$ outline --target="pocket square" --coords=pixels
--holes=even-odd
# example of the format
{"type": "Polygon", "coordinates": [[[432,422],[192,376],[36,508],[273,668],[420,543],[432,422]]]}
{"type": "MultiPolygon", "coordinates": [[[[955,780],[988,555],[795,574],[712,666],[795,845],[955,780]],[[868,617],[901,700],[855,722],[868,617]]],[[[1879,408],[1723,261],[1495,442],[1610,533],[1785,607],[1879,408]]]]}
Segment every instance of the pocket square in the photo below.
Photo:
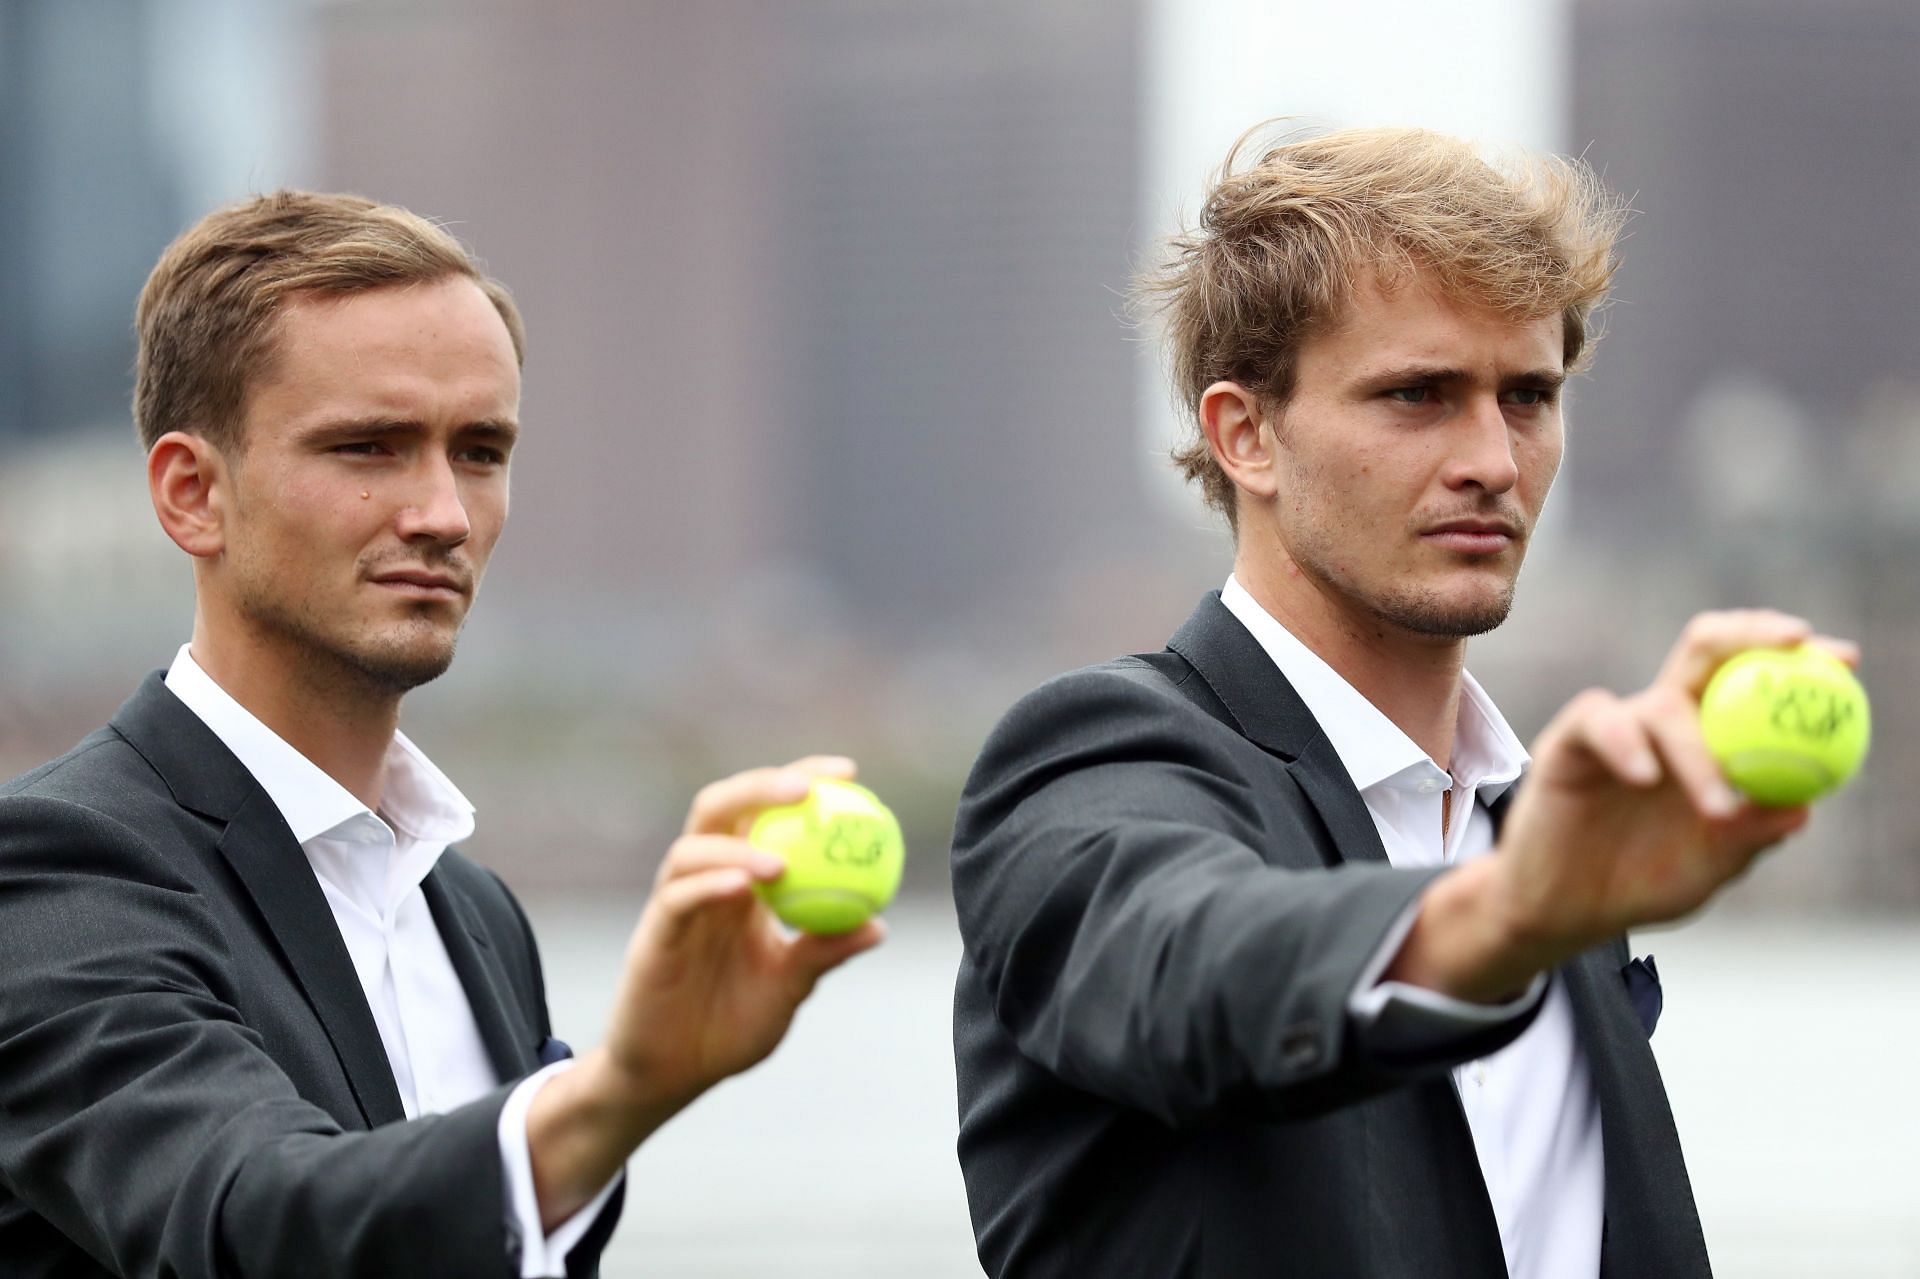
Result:
{"type": "Polygon", "coordinates": [[[556,1038],[549,1037],[543,1041],[538,1051],[538,1060],[543,1067],[573,1058],[574,1053],[568,1044],[556,1038]]]}
{"type": "Polygon", "coordinates": [[[1663,992],[1654,958],[1651,953],[1643,959],[1634,958],[1621,969],[1629,1000],[1647,1036],[1652,1037],[1663,1007],[1663,992]]]}

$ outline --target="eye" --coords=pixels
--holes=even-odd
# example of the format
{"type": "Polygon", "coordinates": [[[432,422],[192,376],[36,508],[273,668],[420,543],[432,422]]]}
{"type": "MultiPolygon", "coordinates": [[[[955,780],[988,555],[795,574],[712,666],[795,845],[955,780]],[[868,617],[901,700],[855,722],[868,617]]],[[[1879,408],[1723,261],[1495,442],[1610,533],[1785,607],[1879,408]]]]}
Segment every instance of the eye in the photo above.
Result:
{"type": "Polygon", "coordinates": [[[385,446],[377,441],[355,441],[337,445],[331,450],[336,453],[354,456],[374,456],[385,451],[385,446]]]}
{"type": "Polygon", "coordinates": [[[1553,403],[1554,392],[1544,388],[1516,388],[1506,392],[1503,397],[1508,403],[1523,407],[1536,407],[1553,403]]]}
{"type": "Polygon", "coordinates": [[[1431,402],[1433,395],[1433,388],[1429,386],[1411,386],[1391,389],[1385,393],[1390,398],[1402,403],[1413,405],[1419,405],[1431,402]]]}
{"type": "Polygon", "coordinates": [[[457,455],[458,460],[486,466],[500,466],[506,464],[507,456],[503,450],[490,446],[474,446],[460,451],[457,455]]]}

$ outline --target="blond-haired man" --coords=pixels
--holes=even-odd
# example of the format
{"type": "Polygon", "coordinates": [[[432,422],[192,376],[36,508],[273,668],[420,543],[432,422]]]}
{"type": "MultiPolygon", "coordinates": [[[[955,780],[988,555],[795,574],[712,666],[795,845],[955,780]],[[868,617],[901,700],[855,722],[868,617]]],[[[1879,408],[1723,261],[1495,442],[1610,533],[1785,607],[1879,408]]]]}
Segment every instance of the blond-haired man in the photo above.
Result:
{"type": "Polygon", "coordinates": [[[1809,639],[1805,621],[1764,612],[1705,614],[1690,623],[1652,686],[1628,698],[1590,691],[1568,705],[1527,752],[1464,665],[1466,641],[1505,619],[1522,559],[1563,453],[1561,394],[1610,279],[1619,211],[1578,165],[1539,157],[1491,164],[1466,143],[1421,131],[1367,129],[1238,149],[1146,295],[1165,311],[1174,379],[1195,428],[1175,457],[1235,529],[1234,570],[1162,650],[1052,680],[1015,706],[983,748],[955,827],[953,880],[965,944],[954,1011],[964,1170],[981,1258],[991,1275],[1479,1277],[1706,1276],[1708,1261],[1672,1120],[1649,1047],[1659,990],[1650,965],[1629,959],[1625,929],[1693,912],[1807,815],[1741,804],[1700,742],[1694,701],[1715,666],[1737,649],[1809,639]]]}
{"type": "Polygon", "coordinates": [[[782,868],[735,837],[744,816],[804,794],[812,775],[849,775],[850,761],[821,757],[718,781],[698,795],[634,932],[606,1042],[576,1060],[550,1033],[535,942],[520,908],[498,878],[448,847],[473,831],[473,808],[397,727],[403,694],[444,672],[507,513],[509,464],[517,440],[523,327],[511,299],[445,231],[406,211],[354,197],[281,192],[212,213],[167,249],[141,296],[135,412],[156,516],[194,565],[192,640],[101,729],[66,756],[0,788],[0,1271],[23,1276],[530,1276],[591,1274],[616,1216],[620,1166],[649,1134],[709,1086],[770,1053],[819,975],[881,939],[877,926],[838,938],[786,939],[749,890],[782,868]]]}

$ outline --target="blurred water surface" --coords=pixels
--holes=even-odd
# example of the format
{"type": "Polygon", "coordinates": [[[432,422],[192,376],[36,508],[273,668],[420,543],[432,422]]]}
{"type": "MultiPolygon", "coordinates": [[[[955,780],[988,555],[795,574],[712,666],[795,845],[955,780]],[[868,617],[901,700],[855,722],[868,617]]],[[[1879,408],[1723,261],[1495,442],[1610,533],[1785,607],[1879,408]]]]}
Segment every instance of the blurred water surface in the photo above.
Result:
{"type": "MultiPolygon", "coordinates": [[[[1920,1271],[1920,1179],[1912,1169],[1920,1144],[1920,1095],[1911,1082],[1920,1043],[1920,926],[1708,917],[1682,929],[1636,938],[1635,953],[1656,955],[1666,990],[1666,1009],[1655,1042],[1682,1135],[1716,1272],[1727,1279],[1913,1279],[1920,1271]]],[[[893,911],[890,941],[824,982],[773,1059],[719,1088],[664,1128],[631,1162],[628,1209],[605,1266],[608,1279],[894,1276],[937,1279],[979,1276],[954,1150],[955,1110],[949,1031],[950,986],[961,947],[950,910],[918,900],[893,911]]],[[[557,1033],[582,1047],[597,1040],[638,899],[540,897],[528,902],[543,946],[557,1033]]]]}
{"type": "MultiPolygon", "coordinates": [[[[961,948],[951,912],[929,902],[891,911],[889,941],[823,981],[772,1059],[716,1089],[662,1129],[630,1162],[626,1213],[602,1269],[606,1279],[836,1276],[893,1275],[940,1279],[979,1276],[954,1148],[956,1103],[949,1037],[952,979],[961,948]]],[[[542,946],[556,1034],[580,1048],[598,1041],[639,897],[628,899],[535,898],[526,902],[542,946]]]]}

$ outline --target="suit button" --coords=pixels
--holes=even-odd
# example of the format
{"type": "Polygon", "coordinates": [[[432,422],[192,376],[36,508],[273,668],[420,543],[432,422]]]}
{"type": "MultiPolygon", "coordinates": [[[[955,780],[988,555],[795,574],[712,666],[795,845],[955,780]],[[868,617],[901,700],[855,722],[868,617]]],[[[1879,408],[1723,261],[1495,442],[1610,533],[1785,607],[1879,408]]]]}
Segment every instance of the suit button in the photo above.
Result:
{"type": "Polygon", "coordinates": [[[1281,1058],[1284,1065],[1295,1070],[1305,1070],[1317,1065],[1321,1058],[1319,1027],[1316,1023],[1304,1023],[1287,1029],[1283,1034],[1280,1046],[1281,1058]]]}

